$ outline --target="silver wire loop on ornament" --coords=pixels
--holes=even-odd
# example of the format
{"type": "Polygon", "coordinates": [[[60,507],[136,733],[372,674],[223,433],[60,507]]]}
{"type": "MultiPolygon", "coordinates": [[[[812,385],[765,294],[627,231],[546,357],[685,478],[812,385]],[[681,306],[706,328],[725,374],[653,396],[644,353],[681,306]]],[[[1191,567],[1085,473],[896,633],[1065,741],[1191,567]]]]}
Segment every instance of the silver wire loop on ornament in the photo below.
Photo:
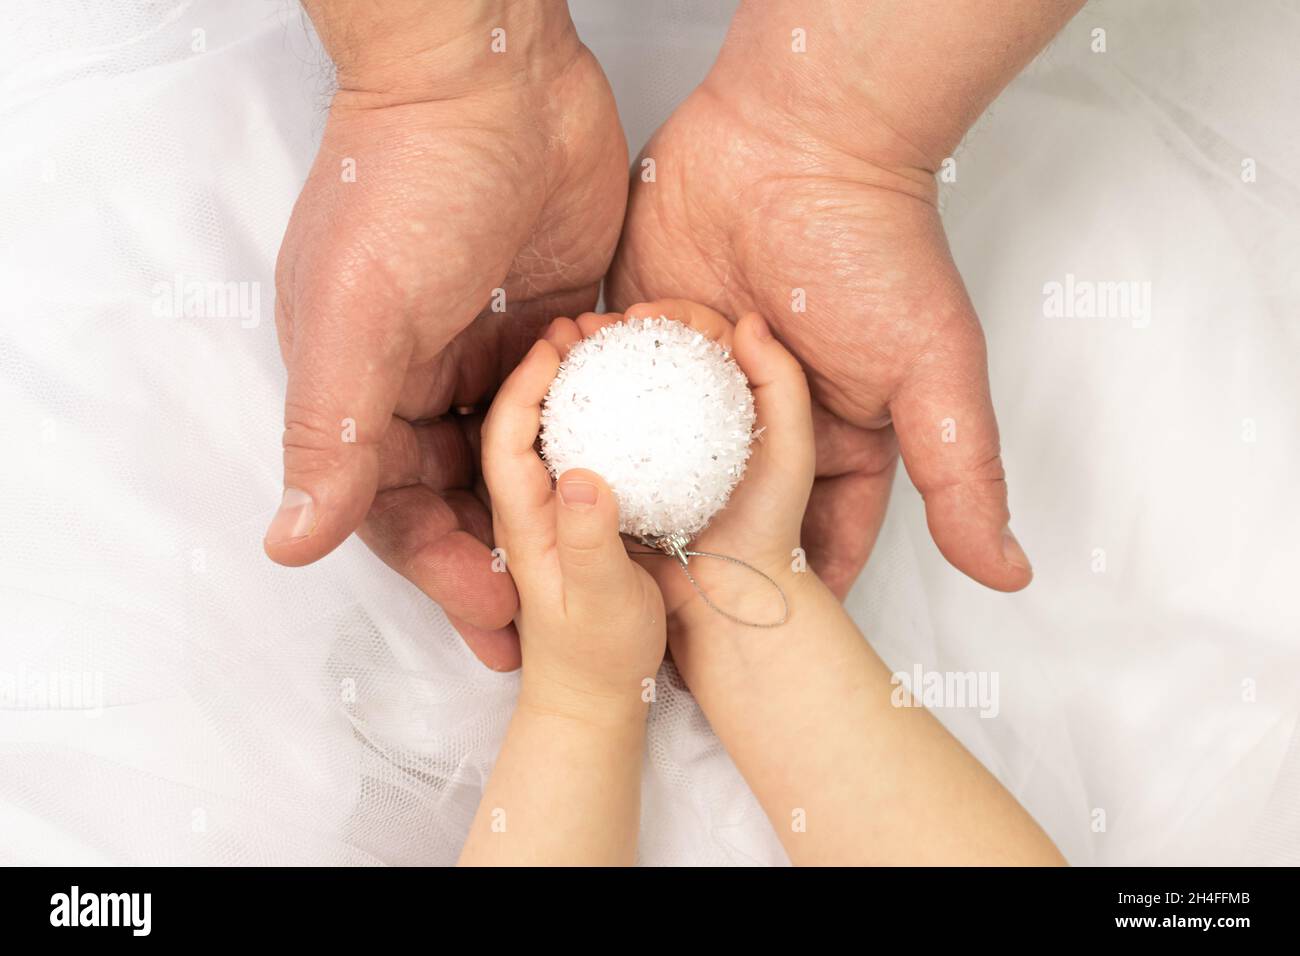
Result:
{"type": "Polygon", "coordinates": [[[656,550],[632,553],[654,556],[668,556],[676,559],[688,580],[708,607],[725,618],[743,626],[759,628],[774,628],[785,624],[789,615],[789,602],[784,590],[773,578],[754,566],[736,557],[712,552],[688,550],[689,538],[680,532],[675,532],[659,537],[637,538],[644,544],[656,550]],[[692,557],[711,558],[728,562],[744,568],[761,577],[773,587],[781,599],[783,607],[780,619],[770,622],[759,622],[747,621],[719,607],[702,588],[690,570],[688,561],[692,557]]]}

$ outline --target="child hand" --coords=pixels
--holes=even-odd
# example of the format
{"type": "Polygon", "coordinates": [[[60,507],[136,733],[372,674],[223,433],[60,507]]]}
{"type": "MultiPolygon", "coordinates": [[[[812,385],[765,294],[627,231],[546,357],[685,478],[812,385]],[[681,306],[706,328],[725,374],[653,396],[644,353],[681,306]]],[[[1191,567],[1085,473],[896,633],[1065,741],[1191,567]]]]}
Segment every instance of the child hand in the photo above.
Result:
{"type": "MultiPolygon", "coordinates": [[[[700,554],[689,558],[688,568],[716,609],[695,589],[677,561],[661,555],[639,558],[653,573],[665,597],[673,662],[796,864],[1056,864],[1061,855],[1014,798],[925,709],[896,706],[896,681],[831,591],[808,570],[796,548],[814,473],[812,410],[802,370],[754,312],[743,316],[735,327],[713,310],[676,299],[633,306],[627,318],[666,315],[728,346],[753,390],[759,430],[745,474],[726,506],[689,545],[690,552],[711,552],[746,562],[771,577],[789,598],[788,617],[782,626],[765,630],[729,620],[727,614],[755,623],[779,620],[783,606],[771,585],[747,569],[700,554]],[[792,827],[793,812],[809,826],[792,827]]],[[[585,334],[618,317],[582,316],[576,327],[585,334]]]]}
{"type": "MultiPolygon", "coordinates": [[[[684,300],[666,299],[634,306],[623,316],[589,314],[578,318],[576,334],[590,335],[600,327],[626,318],[665,317],[686,324],[730,349],[753,390],[759,435],[754,443],[745,473],[726,506],[690,544],[689,549],[731,556],[754,566],[777,582],[790,602],[790,615],[797,613],[796,594],[813,576],[799,560],[800,531],[813,481],[815,465],[810,397],[803,371],[797,360],[771,334],[766,322],[756,313],[746,314],[735,325],[711,308],[684,300]]],[[[757,622],[779,620],[783,607],[780,596],[754,572],[714,558],[692,556],[688,567],[703,591],[721,608],[744,620],[757,622]]],[[[681,666],[685,649],[678,646],[678,635],[716,630],[728,622],[708,606],[674,559],[652,556],[637,559],[654,577],[664,596],[675,659],[681,666]]]]}
{"type": "Polygon", "coordinates": [[[535,345],[501,387],[484,422],[482,444],[483,469],[492,504],[494,534],[519,593],[520,609],[517,619],[524,665],[520,705],[584,718],[635,713],[644,717],[643,681],[655,676],[665,651],[665,616],[662,598],[650,575],[629,558],[618,532],[617,500],[598,474],[577,468],[560,475],[553,490],[547,469],[533,448],[538,436],[542,401],[558,369],[561,349],[579,338],[574,322],[562,318],[535,345]]]}

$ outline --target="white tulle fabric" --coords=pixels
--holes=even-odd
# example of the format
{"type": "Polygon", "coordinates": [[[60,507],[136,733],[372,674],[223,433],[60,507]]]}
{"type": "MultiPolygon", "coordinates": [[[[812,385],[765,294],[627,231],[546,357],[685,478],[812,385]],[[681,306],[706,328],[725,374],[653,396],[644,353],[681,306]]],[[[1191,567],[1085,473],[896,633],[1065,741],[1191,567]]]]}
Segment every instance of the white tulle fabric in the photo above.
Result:
{"type": "MultiPolygon", "coordinates": [[[[518,678],[478,667],[437,608],[352,540],[314,568],[283,570],[263,559],[259,540],[280,492],[279,426],[284,383],[272,322],[272,269],[281,234],[320,133],[331,74],[301,15],[291,2],[19,0],[0,39],[0,667],[12,687],[51,675],[98,674],[103,708],[42,707],[29,693],[0,710],[0,863],[437,864],[454,861],[509,716],[518,678]],[[158,315],[159,288],[182,280],[247,282],[260,296],[258,315],[227,319],[158,315]]],[[[1023,801],[1076,864],[1300,862],[1300,604],[1295,595],[1300,523],[1297,384],[1300,210],[1294,101],[1300,20],[1280,4],[1092,4],[991,109],[956,156],[957,179],[942,190],[954,250],[987,329],[1017,530],[1036,562],[1036,584],[1012,598],[981,589],[946,566],[929,541],[918,496],[901,475],[890,518],[849,606],[893,667],[999,672],[1000,714],[938,713],[1023,801]],[[1043,285],[1064,279],[1150,281],[1151,323],[1043,318],[1043,285]],[[1092,29],[1107,30],[1108,52],[1091,52],[1092,29]],[[1255,160],[1257,181],[1242,182],[1242,160],[1255,160]]],[[[785,858],[769,825],[688,693],[666,668],[649,730],[640,857],[645,864],[781,864],[785,858]]],[[[729,19],[729,3],[575,1],[579,30],[607,67],[634,151],[705,72],[729,19]]]]}

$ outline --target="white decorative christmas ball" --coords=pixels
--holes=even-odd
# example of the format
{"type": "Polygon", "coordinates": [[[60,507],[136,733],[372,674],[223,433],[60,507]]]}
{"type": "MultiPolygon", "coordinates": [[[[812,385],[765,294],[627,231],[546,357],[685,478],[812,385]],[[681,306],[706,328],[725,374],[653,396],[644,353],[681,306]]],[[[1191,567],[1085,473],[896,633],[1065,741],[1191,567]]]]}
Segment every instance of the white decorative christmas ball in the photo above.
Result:
{"type": "Polygon", "coordinates": [[[609,325],[572,347],[548,391],[541,416],[541,453],[554,477],[572,468],[590,469],[605,478],[618,500],[621,532],[646,539],[679,533],[689,539],[702,530],[724,505],[743,474],[750,451],[755,419],[753,396],[743,373],[725,348],[685,325],[662,317],[630,320],[609,325]]]}

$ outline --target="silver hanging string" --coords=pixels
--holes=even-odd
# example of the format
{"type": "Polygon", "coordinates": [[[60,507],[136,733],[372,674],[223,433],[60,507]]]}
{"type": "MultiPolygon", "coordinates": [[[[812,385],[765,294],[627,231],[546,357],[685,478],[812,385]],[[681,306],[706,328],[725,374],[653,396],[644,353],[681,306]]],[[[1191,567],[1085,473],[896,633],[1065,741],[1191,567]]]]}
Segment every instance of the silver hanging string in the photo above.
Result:
{"type": "Polygon", "coordinates": [[[779,584],[770,576],[756,567],[736,557],[713,552],[688,550],[689,539],[678,531],[658,538],[638,538],[642,543],[654,549],[650,551],[631,551],[632,554],[673,557],[677,560],[687,579],[708,607],[725,618],[743,626],[759,628],[774,628],[785,624],[789,615],[789,605],[787,596],[779,584]],[[779,619],[771,622],[756,622],[743,619],[718,606],[702,588],[689,568],[690,557],[711,558],[728,562],[747,569],[767,581],[776,591],[782,601],[783,609],[779,619]]]}

